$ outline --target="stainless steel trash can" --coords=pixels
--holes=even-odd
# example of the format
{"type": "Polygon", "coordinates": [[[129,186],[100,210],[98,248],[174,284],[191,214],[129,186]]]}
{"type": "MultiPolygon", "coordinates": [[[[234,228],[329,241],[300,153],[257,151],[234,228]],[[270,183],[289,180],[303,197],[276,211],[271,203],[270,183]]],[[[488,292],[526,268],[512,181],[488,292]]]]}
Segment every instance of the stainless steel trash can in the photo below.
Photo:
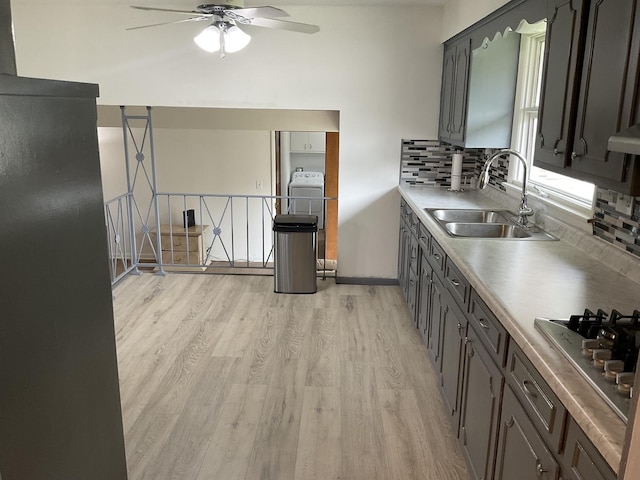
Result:
{"type": "Polygon", "coordinates": [[[318,217],[314,215],[276,215],[273,222],[274,242],[274,293],[313,293],[317,292],[316,263],[317,227],[318,217]]]}

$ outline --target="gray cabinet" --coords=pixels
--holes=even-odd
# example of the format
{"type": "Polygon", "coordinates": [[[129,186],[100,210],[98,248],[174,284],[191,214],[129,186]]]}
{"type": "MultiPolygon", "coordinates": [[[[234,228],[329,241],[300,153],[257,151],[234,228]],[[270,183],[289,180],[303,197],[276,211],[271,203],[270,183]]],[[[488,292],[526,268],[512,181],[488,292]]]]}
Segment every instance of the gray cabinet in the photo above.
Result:
{"type": "Polygon", "coordinates": [[[444,398],[453,422],[454,433],[458,430],[460,411],[460,398],[461,376],[463,361],[463,349],[467,328],[467,318],[455,302],[449,292],[445,290],[443,297],[443,302],[441,310],[440,328],[441,332],[441,386],[444,398]]]}
{"type": "Polygon", "coordinates": [[[399,231],[398,279],[408,305],[413,321],[417,322],[417,310],[418,306],[420,250],[417,234],[420,224],[417,218],[403,199],[401,203],[401,215],[399,231]]]}
{"type": "Polygon", "coordinates": [[[568,422],[562,468],[563,479],[568,480],[614,480],[618,478],[572,418],[568,422]]]}
{"type": "Polygon", "coordinates": [[[467,98],[469,71],[471,59],[471,40],[467,38],[452,44],[445,45],[443,67],[439,130],[439,139],[445,142],[457,144],[463,144],[465,135],[467,98]]]}
{"type": "Polygon", "coordinates": [[[538,433],[509,386],[504,389],[495,472],[494,480],[558,480],[560,476],[560,466],[538,433]]]}
{"type": "Polygon", "coordinates": [[[443,282],[446,257],[443,250],[436,241],[432,238],[427,251],[423,252],[423,259],[427,261],[431,272],[428,290],[425,294],[427,297],[427,347],[439,373],[442,361],[441,356],[443,315],[445,287],[443,282]]]}
{"type": "Polygon", "coordinates": [[[634,195],[640,194],[640,160],[634,156],[608,151],[608,140],[611,135],[640,121],[640,104],[638,78],[640,71],[640,11],[637,0],[548,0],[548,24],[535,159],[535,165],[569,176],[594,183],[599,186],[634,195]]]}
{"type": "Polygon", "coordinates": [[[410,235],[410,230],[408,220],[411,214],[408,207],[404,201],[402,201],[400,214],[399,237],[398,262],[398,278],[399,284],[406,298],[409,275],[409,265],[410,235]]]}
{"type": "Polygon", "coordinates": [[[507,334],[503,327],[475,292],[470,293],[467,336],[465,343],[464,371],[462,377],[462,390],[461,413],[459,437],[461,446],[474,479],[489,479],[493,477],[503,386],[505,382],[502,367],[506,352],[507,334]]]}
{"type": "Polygon", "coordinates": [[[417,321],[417,327],[424,340],[425,345],[428,345],[428,338],[430,330],[431,293],[433,280],[432,281],[433,270],[423,253],[420,270],[419,291],[417,321]]]}
{"type": "Polygon", "coordinates": [[[444,53],[439,140],[459,147],[474,148],[490,147],[495,148],[502,148],[510,146],[520,41],[519,34],[511,32],[506,37],[498,36],[481,47],[471,50],[471,37],[466,37],[446,45],[444,53]]]}
{"type": "Polygon", "coordinates": [[[481,341],[481,336],[469,325],[465,346],[465,362],[462,386],[463,397],[461,407],[460,429],[459,433],[461,446],[474,479],[492,479],[493,472],[500,408],[504,379],[502,372],[495,364],[491,356],[481,341]]]}
{"type": "Polygon", "coordinates": [[[6,480],[73,479],[113,480],[127,478],[119,388],[111,288],[97,134],[96,98],[99,86],[94,85],[0,75],[0,222],[3,226],[0,262],[4,276],[0,322],[0,476],[6,480]]]}

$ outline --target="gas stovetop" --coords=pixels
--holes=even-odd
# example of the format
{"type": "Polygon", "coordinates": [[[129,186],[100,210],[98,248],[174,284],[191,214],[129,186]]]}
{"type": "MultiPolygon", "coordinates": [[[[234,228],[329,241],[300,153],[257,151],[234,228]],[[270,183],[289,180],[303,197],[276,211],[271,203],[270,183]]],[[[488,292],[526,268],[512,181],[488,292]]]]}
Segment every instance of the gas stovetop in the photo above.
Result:
{"type": "Polygon", "coordinates": [[[633,393],[633,385],[640,344],[640,312],[636,309],[632,315],[625,316],[614,310],[609,314],[601,310],[594,313],[586,309],[583,315],[573,315],[567,320],[554,320],[543,318],[535,318],[535,325],[564,355],[578,371],[595,389],[600,395],[626,423],[633,393]]]}

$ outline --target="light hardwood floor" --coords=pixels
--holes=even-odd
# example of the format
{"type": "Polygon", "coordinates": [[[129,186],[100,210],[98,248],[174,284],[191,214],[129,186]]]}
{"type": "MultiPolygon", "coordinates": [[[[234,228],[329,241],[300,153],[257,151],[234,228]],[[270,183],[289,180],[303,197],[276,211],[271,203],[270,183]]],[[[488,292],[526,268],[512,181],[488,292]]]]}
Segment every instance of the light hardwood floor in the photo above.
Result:
{"type": "Polygon", "coordinates": [[[338,285],[331,279],[319,280],[317,295],[286,295],[273,293],[273,277],[223,276],[174,274],[163,277],[145,274],[126,278],[114,289],[114,304],[126,449],[130,479],[239,480],[340,479],[344,480],[469,479],[468,474],[437,387],[437,380],[421,338],[412,324],[399,287],[338,285]]]}

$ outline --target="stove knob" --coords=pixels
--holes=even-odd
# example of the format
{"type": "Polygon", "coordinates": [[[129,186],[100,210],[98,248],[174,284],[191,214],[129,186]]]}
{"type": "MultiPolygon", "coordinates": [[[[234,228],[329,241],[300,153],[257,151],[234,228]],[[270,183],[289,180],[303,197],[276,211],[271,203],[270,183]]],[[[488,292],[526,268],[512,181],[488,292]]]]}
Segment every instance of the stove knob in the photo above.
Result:
{"type": "Polygon", "coordinates": [[[598,368],[604,368],[605,361],[610,360],[612,355],[611,350],[607,349],[593,349],[593,365],[598,368]]]}
{"type": "Polygon", "coordinates": [[[620,360],[609,360],[604,362],[604,376],[607,381],[611,383],[615,383],[616,381],[617,373],[624,372],[624,362],[620,360]]]}
{"type": "Polygon", "coordinates": [[[599,348],[599,344],[598,340],[594,339],[583,339],[582,342],[582,348],[581,352],[584,357],[589,358],[593,358],[593,350],[599,348]]]}
{"type": "Polygon", "coordinates": [[[617,374],[616,381],[617,385],[616,388],[618,393],[623,396],[628,397],[631,395],[632,388],[634,383],[635,372],[622,372],[617,374]]]}

